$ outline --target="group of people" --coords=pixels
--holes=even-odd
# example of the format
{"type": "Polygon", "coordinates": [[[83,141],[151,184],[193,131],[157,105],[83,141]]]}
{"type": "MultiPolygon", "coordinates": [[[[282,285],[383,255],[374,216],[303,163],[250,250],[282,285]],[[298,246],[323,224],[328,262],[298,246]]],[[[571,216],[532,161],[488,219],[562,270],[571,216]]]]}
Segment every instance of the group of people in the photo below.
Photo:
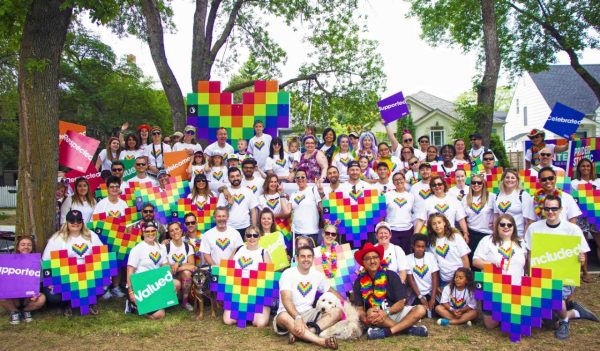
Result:
{"type": "MultiPolygon", "coordinates": [[[[192,310],[188,300],[192,273],[201,265],[219,265],[222,260],[233,259],[239,269],[256,269],[259,262],[271,262],[273,253],[257,244],[262,236],[277,232],[276,219],[290,220],[293,235],[292,249],[287,253],[292,264],[281,276],[279,304],[272,323],[276,333],[289,335],[290,343],[300,338],[329,348],[337,348],[336,338],[321,338],[319,334],[342,318],[342,310],[310,319],[317,292],[331,292],[355,306],[369,338],[382,338],[401,333],[427,337],[427,328],[417,324],[424,317],[436,317],[438,325],[471,324],[479,315],[474,292],[473,271],[487,264],[496,265],[517,284],[528,272],[533,233],[572,235],[581,238],[579,253],[584,282],[588,280],[586,253],[590,250],[587,239],[600,240],[597,228],[587,223],[572,196],[556,187],[558,168],[552,165],[553,153],[563,149],[545,144],[543,131],[534,130],[529,134],[534,146],[525,154],[528,165],[537,175],[541,190],[534,196],[523,190],[518,171],[506,168],[501,177],[499,193],[488,193],[486,174],[497,165],[493,150],[485,148],[480,134],[470,135],[471,150],[467,150],[465,140],[459,139],[437,150],[426,135],[419,137],[417,149],[411,132],[404,131],[399,141],[390,126],[386,126],[389,142],[378,142],[370,131],[337,135],[332,128],[324,129],[321,143],[310,125],[301,138],[290,137],[285,149],[283,139],[263,133],[265,123],[258,121],[254,124],[255,136],[249,140],[237,140],[237,152],[228,142],[227,129],[217,130],[217,141],[204,148],[194,140],[196,129],[191,125],[172,147],[162,139],[160,128],[141,125],[136,132],[128,132],[125,124],[119,137],[111,138],[98,157],[97,168],[106,173],[107,197],[97,202],[91,194],[87,180],[79,177],[73,185],[73,194],[62,199],[58,213],[60,228],[48,241],[43,258],[53,250],[66,248],[71,256],[83,260],[89,251],[80,250],[102,244],[96,235],[84,226],[94,214],[124,215],[127,204],[118,196],[131,184],[123,181],[123,158],[135,158],[135,182],[150,182],[163,188],[169,183],[169,174],[165,171],[162,155],[171,150],[186,150],[192,158],[189,169],[192,202],[202,207],[212,198],[216,198],[215,227],[203,233],[198,232],[194,213],[186,214],[184,224],[173,222],[165,226],[155,219],[155,208],[150,202],[141,206],[143,220],[133,225],[143,231],[143,240],[132,249],[126,268],[113,282],[102,298],[125,297],[122,287],[125,283],[130,307],[136,307],[130,281],[131,275],[163,266],[170,266],[183,307],[192,310]],[[340,192],[355,205],[367,189],[385,195],[387,214],[360,247],[354,247],[356,261],[361,267],[352,292],[346,294],[335,291],[328,280],[336,274],[336,247],[347,242],[339,233],[335,223],[324,223],[322,201],[333,192],[340,192]],[[480,158],[485,172],[469,176],[461,165],[480,158]],[[318,271],[313,264],[318,255],[324,268],[318,271]],[[446,180],[452,175],[456,184],[451,188],[446,180]]],[[[556,337],[562,339],[569,337],[569,320],[583,318],[598,321],[596,315],[574,300],[574,288],[566,285],[563,289],[563,310],[557,314],[556,337]]],[[[31,319],[30,310],[43,306],[44,300],[63,306],[66,316],[72,312],[48,286],[38,298],[21,304],[3,301],[2,305],[11,312],[11,322],[31,319]]],[[[572,187],[584,183],[600,186],[593,162],[584,158],[577,165],[572,187]]],[[[271,310],[267,307],[256,316],[252,324],[260,327],[268,325],[271,310]]],[[[482,319],[486,328],[494,328],[499,324],[484,310],[482,319]]],[[[158,320],[166,315],[163,309],[146,316],[158,320]]],[[[229,311],[224,311],[224,323],[235,324],[229,311]]],[[[29,252],[18,242],[17,252],[29,252]]],[[[90,306],[90,313],[98,313],[97,306],[90,306]]]]}

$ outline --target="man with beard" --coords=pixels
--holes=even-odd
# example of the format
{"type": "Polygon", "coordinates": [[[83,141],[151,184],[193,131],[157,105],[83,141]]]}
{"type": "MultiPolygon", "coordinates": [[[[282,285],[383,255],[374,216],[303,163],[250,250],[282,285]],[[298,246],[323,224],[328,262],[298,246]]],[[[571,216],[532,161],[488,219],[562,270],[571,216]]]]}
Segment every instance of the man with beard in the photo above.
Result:
{"type": "Polygon", "coordinates": [[[431,165],[428,163],[422,163],[419,167],[419,173],[421,180],[413,185],[410,190],[410,193],[414,196],[415,200],[415,211],[417,211],[419,206],[428,198],[432,195],[430,187],[431,169],[431,165]]]}
{"type": "Polygon", "coordinates": [[[257,160],[248,158],[242,162],[242,170],[244,178],[241,183],[242,186],[252,190],[253,194],[258,197],[263,194],[263,189],[264,179],[254,176],[257,164],[257,160]]]}
{"type": "Polygon", "coordinates": [[[339,171],[337,167],[333,166],[329,166],[327,173],[327,179],[329,182],[329,187],[324,187],[322,182],[318,179],[316,183],[319,194],[322,198],[328,197],[330,193],[334,192],[339,191],[340,187],[339,178],[339,171]]]}
{"type": "Polygon", "coordinates": [[[228,225],[239,231],[240,235],[244,236],[246,228],[251,225],[256,225],[257,214],[255,209],[258,205],[258,201],[252,190],[241,185],[241,173],[239,169],[233,167],[228,169],[228,174],[229,186],[221,186],[218,190],[220,194],[218,199],[217,206],[223,206],[229,209],[230,215],[228,219],[228,225]]]}
{"type": "Polygon", "coordinates": [[[218,266],[222,260],[227,260],[237,248],[244,244],[243,243],[242,238],[237,230],[228,225],[229,215],[230,211],[225,207],[217,207],[213,213],[216,223],[216,227],[206,231],[202,237],[200,248],[200,252],[203,254],[204,262],[212,266],[218,266]]]}
{"type": "Polygon", "coordinates": [[[142,232],[148,223],[152,223],[157,229],[159,233],[158,239],[160,244],[165,240],[169,240],[166,228],[159,222],[155,220],[155,208],[153,204],[148,202],[148,203],[143,204],[141,212],[142,214],[142,219],[135,224],[134,227],[139,228],[142,232]]]}
{"type": "Polygon", "coordinates": [[[343,192],[345,197],[351,198],[351,203],[355,204],[359,198],[361,198],[364,191],[372,189],[374,188],[368,183],[360,179],[361,171],[359,163],[356,161],[350,161],[348,164],[347,170],[349,178],[347,182],[340,185],[339,191],[343,192]]]}

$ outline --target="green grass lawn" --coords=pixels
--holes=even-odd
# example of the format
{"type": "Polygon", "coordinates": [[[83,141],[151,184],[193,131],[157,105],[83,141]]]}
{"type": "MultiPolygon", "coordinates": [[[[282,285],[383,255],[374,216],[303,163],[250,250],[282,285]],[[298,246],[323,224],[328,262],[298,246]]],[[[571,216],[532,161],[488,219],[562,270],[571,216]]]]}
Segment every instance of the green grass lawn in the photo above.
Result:
{"type": "MultiPolygon", "coordinates": [[[[78,310],[74,310],[74,316],[68,319],[63,317],[58,309],[47,309],[34,314],[34,323],[9,326],[7,314],[1,315],[0,326],[0,350],[9,350],[115,350],[287,350],[318,349],[301,341],[293,345],[287,345],[287,338],[277,336],[268,328],[259,329],[251,327],[244,329],[224,325],[220,319],[197,321],[191,320],[191,314],[179,306],[168,309],[166,319],[159,321],[151,321],[136,315],[124,315],[124,300],[114,300],[107,303],[99,303],[100,314],[96,316],[77,316],[78,310]]],[[[587,321],[572,321],[571,326],[571,338],[565,341],[555,339],[551,330],[534,328],[532,337],[524,337],[520,344],[511,344],[506,336],[498,330],[486,331],[479,322],[474,327],[439,327],[431,320],[424,320],[424,324],[429,328],[430,336],[426,338],[399,336],[373,341],[364,338],[358,341],[346,342],[340,341],[340,350],[531,350],[553,350],[568,351],[571,346],[578,350],[599,350],[600,324],[587,321]]],[[[593,283],[586,284],[576,292],[576,298],[594,311],[600,314],[600,279],[595,275],[593,283]]]]}

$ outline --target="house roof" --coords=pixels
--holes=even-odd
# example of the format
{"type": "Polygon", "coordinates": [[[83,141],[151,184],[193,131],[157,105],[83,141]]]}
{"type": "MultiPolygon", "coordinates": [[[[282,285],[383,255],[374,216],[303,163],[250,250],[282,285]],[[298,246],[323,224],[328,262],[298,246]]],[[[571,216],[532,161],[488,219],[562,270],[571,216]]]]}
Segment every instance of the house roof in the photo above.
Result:
{"type": "Polygon", "coordinates": [[[520,140],[528,134],[528,132],[523,132],[525,133],[520,133],[508,139],[505,140],[507,141],[518,141],[520,140]]]}
{"type": "Polygon", "coordinates": [[[454,103],[422,91],[417,92],[417,93],[409,95],[407,98],[409,97],[417,101],[423,105],[433,110],[437,109],[445,113],[454,118],[459,118],[459,114],[456,112],[454,103]]]}
{"type": "Polygon", "coordinates": [[[508,112],[498,111],[494,111],[493,116],[493,122],[496,123],[506,123],[507,113],[508,112]]]}
{"type": "MultiPolygon", "coordinates": [[[[594,114],[600,103],[592,91],[589,87],[570,65],[550,65],[549,70],[537,73],[528,72],[536,85],[549,107],[552,109],[557,101],[584,113],[587,115],[594,114]]],[[[600,64],[582,66],[595,78],[600,81],[600,64]]]]}

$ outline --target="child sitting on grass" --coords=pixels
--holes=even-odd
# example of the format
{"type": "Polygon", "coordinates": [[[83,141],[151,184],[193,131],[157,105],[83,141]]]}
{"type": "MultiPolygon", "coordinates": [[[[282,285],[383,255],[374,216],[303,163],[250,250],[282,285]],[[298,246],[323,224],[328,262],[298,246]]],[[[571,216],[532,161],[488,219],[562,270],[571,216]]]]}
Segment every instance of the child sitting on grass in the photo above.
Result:
{"type": "Polygon", "coordinates": [[[455,271],[453,280],[443,289],[440,305],[435,307],[436,313],[442,317],[437,322],[438,325],[445,326],[449,324],[458,325],[466,324],[471,327],[473,320],[477,319],[477,313],[476,309],[477,305],[474,295],[474,285],[473,274],[471,270],[467,268],[461,267],[455,271]]]}

